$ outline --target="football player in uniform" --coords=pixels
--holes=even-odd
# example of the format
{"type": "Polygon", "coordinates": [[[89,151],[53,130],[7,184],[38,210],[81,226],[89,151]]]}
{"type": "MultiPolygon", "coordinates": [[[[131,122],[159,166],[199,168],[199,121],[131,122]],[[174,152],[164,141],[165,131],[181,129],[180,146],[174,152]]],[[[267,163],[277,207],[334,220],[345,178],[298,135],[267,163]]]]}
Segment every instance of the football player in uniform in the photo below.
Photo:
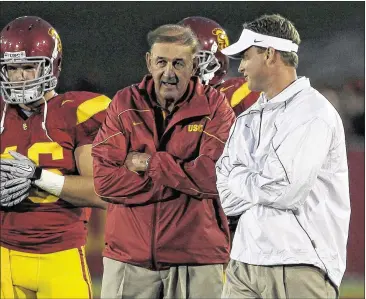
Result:
{"type": "Polygon", "coordinates": [[[18,18],[9,23],[1,32],[1,120],[0,124],[1,166],[1,238],[1,298],[92,298],[90,277],[85,258],[86,226],[90,213],[90,207],[105,209],[107,205],[95,194],[92,174],[91,144],[105,116],[105,111],[111,100],[106,96],[89,92],[67,92],[59,95],[55,91],[61,68],[62,46],[59,35],[49,23],[37,17],[26,16],[18,18]]]}
{"type": "MultiPolygon", "coordinates": [[[[237,116],[250,107],[258,98],[260,93],[250,91],[247,83],[244,77],[239,77],[227,78],[227,74],[229,67],[229,58],[219,51],[229,46],[229,42],[228,37],[224,29],[216,22],[208,18],[197,16],[192,17],[187,17],[178,23],[190,27],[197,36],[201,44],[201,50],[199,53],[199,63],[197,76],[199,76],[203,83],[213,86],[218,90],[224,93],[229,101],[232,108],[237,116]]],[[[231,236],[232,241],[239,218],[239,217],[228,217],[231,236]]]]}

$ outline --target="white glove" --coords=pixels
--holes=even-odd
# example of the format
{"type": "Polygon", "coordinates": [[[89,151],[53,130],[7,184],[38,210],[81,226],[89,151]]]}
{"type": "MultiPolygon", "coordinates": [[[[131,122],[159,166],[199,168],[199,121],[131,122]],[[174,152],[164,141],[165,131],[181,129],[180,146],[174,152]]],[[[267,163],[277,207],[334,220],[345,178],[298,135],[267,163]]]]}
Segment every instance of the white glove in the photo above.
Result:
{"type": "Polygon", "coordinates": [[[0,205],[3,207],[11,207],[20,203],[29,196],[29,192],[31,185],[31,180],[26,178],[16,178],[14,179],[10,179],[4,182],[1,182],[0,187],[0,205]]]}
{"type": "MultiPolygon", "coordinates": [[[[4,171],[0,171],[0,184],[1,184],[11,179],[18,178],[8,172],[4,171]]],[[[2,163],[1,161],[0,163],[2,163]]]]}
{"type": "Polygon", "coordinates": [[[9,154],[15,159],[0,159],[0,169],[2,173],[4,172],[3,176],[7,175],[8,177],[17,178],[25,178],[33,180],[39,179],[41,175],[42,169],[38,167],[28,158],[18,153],[13,151],[9,151],[9,154]]]}

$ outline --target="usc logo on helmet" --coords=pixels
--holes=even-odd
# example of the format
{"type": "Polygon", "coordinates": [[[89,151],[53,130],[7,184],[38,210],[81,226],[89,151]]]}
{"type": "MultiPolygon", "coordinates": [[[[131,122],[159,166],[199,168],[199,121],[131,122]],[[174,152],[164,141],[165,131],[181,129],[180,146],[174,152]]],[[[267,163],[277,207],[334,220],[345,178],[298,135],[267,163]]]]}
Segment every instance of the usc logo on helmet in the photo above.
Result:
{"type": "Polygon", "coordinates": [[[217,36],[217,41],[219,50],[221,50],[229,46],[229,41],[227,36],[224,30],[223,30],[219,28],[214,28],[212,31],[213,34],[217,36]]]}
{"type": "Polygon", "coordinates": [[[50,28],[48,32],[48,33],[52,38],[56,40],[57,44],[57,48],[58,52],[61,52],[62,50],[62,45],[61,40],[58,34],[54,28],[50,28]]]}

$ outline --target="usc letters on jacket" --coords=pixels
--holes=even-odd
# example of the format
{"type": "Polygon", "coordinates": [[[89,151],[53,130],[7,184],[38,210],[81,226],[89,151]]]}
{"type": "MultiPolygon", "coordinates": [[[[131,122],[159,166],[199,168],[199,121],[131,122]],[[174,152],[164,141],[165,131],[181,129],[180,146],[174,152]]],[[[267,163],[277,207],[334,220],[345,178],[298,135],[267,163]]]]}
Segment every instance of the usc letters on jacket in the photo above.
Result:
{"type": "Polygon", "coordinates": [[[203,127],[202,123],[201,125],[192,125],[194,124],[188,126],[188,132],[203,132],[203,127]]]}

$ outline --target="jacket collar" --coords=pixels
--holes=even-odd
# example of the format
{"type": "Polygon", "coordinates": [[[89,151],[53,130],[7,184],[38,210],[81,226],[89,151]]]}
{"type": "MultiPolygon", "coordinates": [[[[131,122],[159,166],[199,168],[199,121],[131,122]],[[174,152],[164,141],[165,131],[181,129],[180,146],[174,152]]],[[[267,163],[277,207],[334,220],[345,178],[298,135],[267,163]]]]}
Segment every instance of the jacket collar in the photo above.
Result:
{"type": "MultiPolygon", "coordinates": [[[[173,113],[172,118],[169,122],[167,127],[162,137],[167,136],[166,134],[172,129],[174,125],[186,119],[191,119],[197,117],[208,116],[211,114],[211,110],[209,104],[206,94],[208,87],[203,85],[197,77],[192,77],[189,83],[185,98],[180,100],[177,104],[179,108],[173,113]]],[[[157,105],[154,88],[154,82],[151,75],[146,75],[138,86],[140,94],[144,96],[150,107],[156,105],[157,105]]]]}
{"type": "Polygon", "coordinates": [[[273,109],[274,108],[280,105],[294,97],[296,94],[305,89],[310,87],[310,81],[308,78],[304,77],[300,77],[290,85],[269,101],[266,99],[264,93],[261,93],[261,94],[257,102],[253,105],[251,110],[273,109]]]}
{"type": "MultiPolygon", "coordinates": [[[[210,115],[211,111],[208,100],[206,95],[206,91],[207,87],[203,85],[197,77],[192,77],[189,83],[187,92],[184,99],[179,100],[176,105],[180,108],[173,114],[172,122],[177,115],[179,119],[184,119],[197,116],[206,115],[210,115]]],[[[147,74],[139,84],[138,87],[140,93],[148,96],[144,98],[149,101],[149,105],[154,106],[158,105],[155,94],[153,77],[147,74]]]]}

